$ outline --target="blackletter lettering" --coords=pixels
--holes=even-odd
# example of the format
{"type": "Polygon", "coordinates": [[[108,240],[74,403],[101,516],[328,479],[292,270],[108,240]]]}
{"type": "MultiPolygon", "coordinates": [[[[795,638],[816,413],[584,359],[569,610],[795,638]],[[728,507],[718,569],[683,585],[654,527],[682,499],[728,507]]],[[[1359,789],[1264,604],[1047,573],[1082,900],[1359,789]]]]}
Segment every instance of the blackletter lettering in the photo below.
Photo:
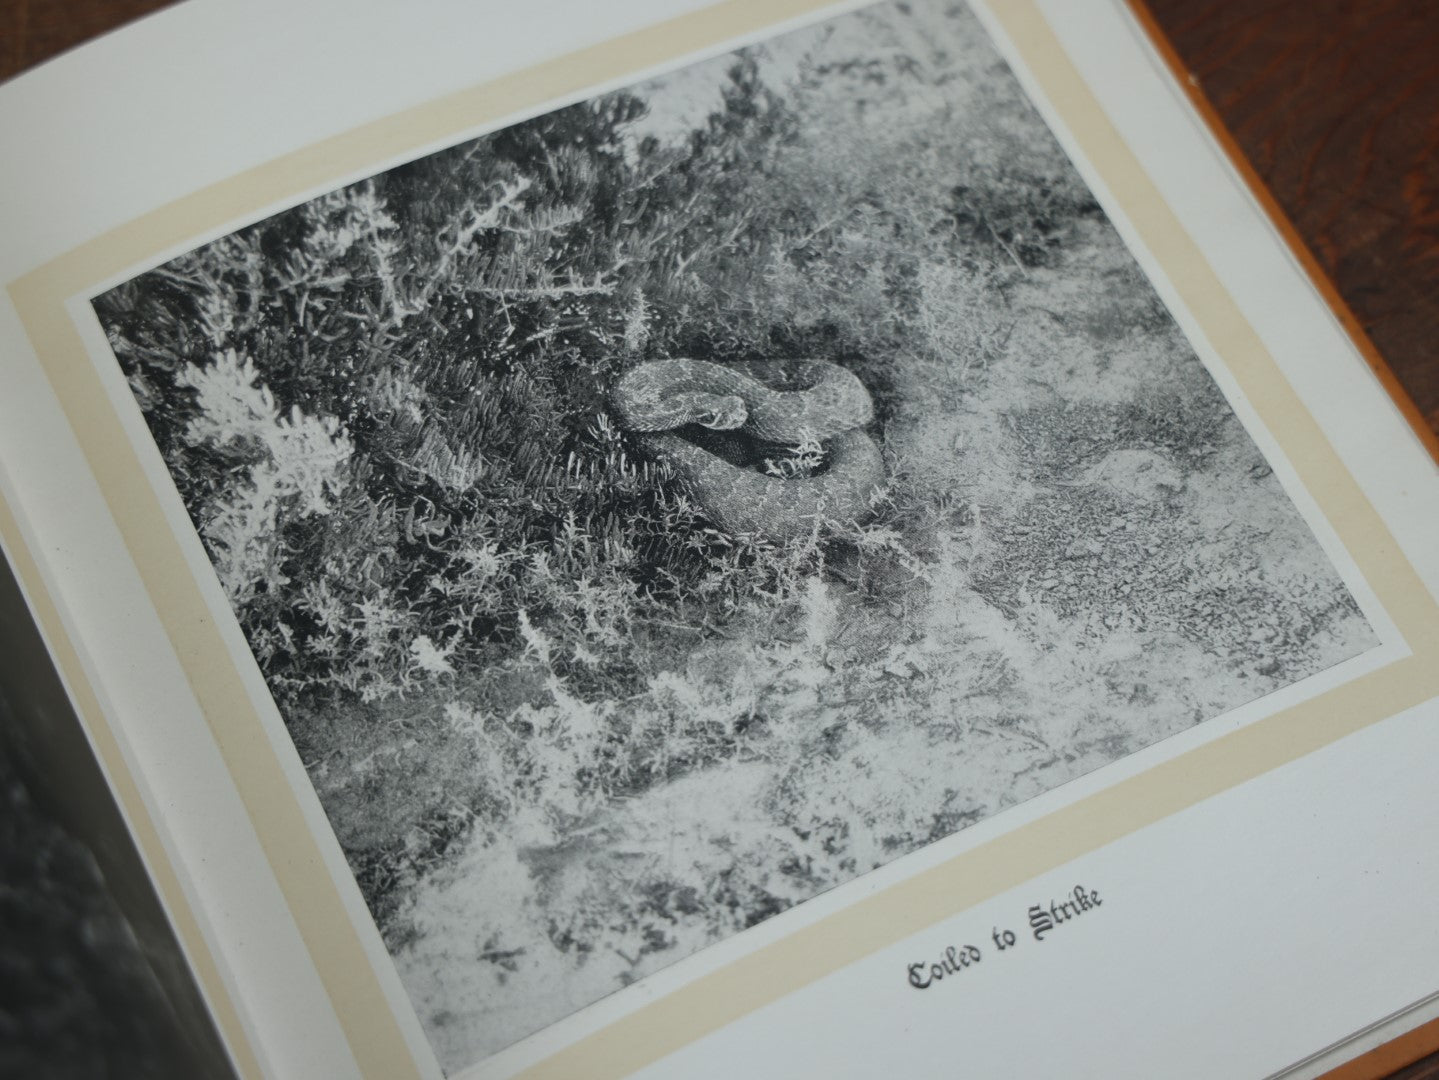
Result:
{"type": "MultiPolygon", "coordinates": [[[[1051,899],[1047,905],[1033,904],[1027,910],[1028,925],[1035,941],[1043,941],[1046,935],[1059,926],[1102,905],[1097,891],[1077,885],[1061,900],[1051,899]]],[[[981,961],[981,949],[972,944],[945,946],[935,962],[910,964],[908,968],[908,981],[917,988],[924,989],[950,975],[955,975],[981,961]]],[[[997,926],[991,928],[990,936],[995,948],[1000,952],[1013,947],[1019,939],[1015,931],[997,926]]]]}
{"type": "Polygon", "coordinates": [[[1053,929],[1055,924],[1051,914],[1037,904],[1028,909],[1029,924],[1033,931],[1033,935],[1036,940],[1042,941],[1043,935],[1053,929]]]}

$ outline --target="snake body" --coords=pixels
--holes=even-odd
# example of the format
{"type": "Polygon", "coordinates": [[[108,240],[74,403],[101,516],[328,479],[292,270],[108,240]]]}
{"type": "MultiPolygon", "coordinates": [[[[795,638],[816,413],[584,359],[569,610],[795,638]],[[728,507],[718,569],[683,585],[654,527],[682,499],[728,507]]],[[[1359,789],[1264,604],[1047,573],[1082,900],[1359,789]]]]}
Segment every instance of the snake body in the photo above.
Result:
{"type": "Polygon", "coordinates": [[[644,447],[655,457],[668,463],[709,518],[730,533],[760,535],[779,542],[808,535],[823,521],[854,521],[868,515],[872,495],[884,480],[880,450],[862,428],[873,419],[873,404],[867,389],[851,371],[830,362],[813,360],[757,361],[727,365],[691,359],[648,361],[625,374],[611,391],[611,405],[622,428],[643,434],[644,447]],[[733,431],[762,442],[796,444],[811,438],[825,443],[827,468],[813,477],[781,478],[742,468],[670,431],[688,424],[733,431]]]}

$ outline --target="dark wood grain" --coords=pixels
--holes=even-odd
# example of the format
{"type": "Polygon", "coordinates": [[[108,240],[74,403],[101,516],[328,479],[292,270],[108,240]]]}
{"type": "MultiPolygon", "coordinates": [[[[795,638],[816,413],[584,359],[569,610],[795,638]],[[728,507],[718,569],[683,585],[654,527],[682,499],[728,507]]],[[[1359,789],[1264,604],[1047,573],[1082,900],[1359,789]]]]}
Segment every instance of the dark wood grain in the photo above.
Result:
{"type": "MultiPolygon", "coordinates": [[[[1219,116],[1429,424],[1439,433],[1439,123],[1439,4],[1423,0],[1146,0],[1152,16],[1219,116]]],[[[108,29],[164,6],[171,0],[0,0],[0,80],[108,29]]],[[[1439,1080],[1438,1054],[1393,1073],[1393,1080],[1439,1080]]]]}
{"type": "Polygon", "coordinates": [[[1145,0],[1155,20],[1224,123],[1433,430],[1439,429],[1439,194],[1439,6],[1428,0],[1145,0]]]}
{"type": "Polygon", "coordinates": [[[6,79],[53,56],[100,34],[170,4],[175,0],[0,0],[0,80],[6,79]]]}
{"type": "Polygon", "coordinates": [[[1391,1075],[1387,1080],[1439,1080],[1439,1054],[1435,1054],[1413,1064],[1391,1075]]]}

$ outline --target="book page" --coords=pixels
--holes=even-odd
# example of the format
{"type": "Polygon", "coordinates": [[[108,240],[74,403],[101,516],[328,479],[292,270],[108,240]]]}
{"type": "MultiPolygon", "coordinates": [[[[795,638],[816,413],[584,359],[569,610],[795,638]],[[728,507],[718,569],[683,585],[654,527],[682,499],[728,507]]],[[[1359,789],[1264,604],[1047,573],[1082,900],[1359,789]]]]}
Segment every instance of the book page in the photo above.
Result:
{"type": "MultiPolygon", "coordinates": [[[[1268,936],[1288,896],[1264,872],[1264,834],[1234,836],[1306,783],[1288,764],[1310,748],[1310,781],[1334,765],[1328,741],[1430,697],[1419,657],[1433,637],[1433,604],[1256,334],[1122,150],[1106,146],[1099,104],[1056,101],[1055,26],[1025,6],[889,3],[808,12],[794,26],[739,19],[697,57],[675,48],[463,125],[471,130],[251,199],[254,209],[138,243],[44,295],[33,274],[14,293],[22,318],[56,296],[130,469],[154,494],[110,511],[209,728],[358,1068],[375,1071],[355,1032],[383,1004],[394,1032],[370,1037],[447,1074],[561,1076],[579,1053],[603,1074],[718,1075],[805,1025],[842,1073],[864,1057],[856,1042],[914,1022],[920,1061],[957,993],[998,1033],[1040,981],[1126,958],[1126,975],[1092,1000],[1104,1010],[1160,977],[1125,938],[1156,933],[1173,877],[1147,891],[1138,867],[1185,866],[1187,845],[1227,837],[1223,858],[1248,867],[1214,904],[1232,937],[1247,909],[1268,936]],[[337,990],[341,954],[373,967],[367,1006],[337,990]],[[354,940],[318,947],[313,928],[340,913],[354,940]],[[631,1040],[662,1017],[680,1018],[671,1040],[631,1040]],[[264,736],[273,759],[240,754],[242,731],[264,736]],[[146,555],[136,544],[163,527],[172,556],[146,555]],[[260,799],[260,776],[288,786],[290,803],[260,799]],[[1284,764],[1262,789],[1228,787],[1284,764]],[[873,1002],[867,1026],[841,1001],[873,1002]]],[[[1156,1026],[1153,1043],[1093,1043],[1097,1074],[1175,1052],[1171,1025],[1156,1026]]],[[[1323,1044],[1242,1040],[1225,1064],[1272,1072],[1323,1044]]],[[[1193,1008],[1225,1012],[1223,978],[1195,980],[1193,1008]]],[[[1102,1024],[1077,1009],[1059,1046],[1085,1046],[1102,1024]]],[[[1328,1042],[1389,1012],[1357,1001],[1328,1042]]],[[[1110,32],[1142,76],[1143,54],[1111,10],[1110,32]]],[[[999,1035],[975,1046],[976,1060],[1009,1061],[999,1035]]],[[[1208,940],[1201,921],[1173,950],[1182,957],[1208,940]]],[[[1344,377],[1308,385],[1332,409],[1344,377]]],[[[1267,282],[1237,297],[1263,309],[1267,282]]],[[[1412,452],[1397,424],[1387,452],[1412,452]]]]}
{"type": "Polygon", "coordinates": [[[94,306],[443,1065],[465,1066],[672,962],[1036,794],[1367,651],[1379,642],[1351,594],[973,16],[961,8],[871,6],[525,122],[328,194],[175,259],[96,297],[94,306]]]}

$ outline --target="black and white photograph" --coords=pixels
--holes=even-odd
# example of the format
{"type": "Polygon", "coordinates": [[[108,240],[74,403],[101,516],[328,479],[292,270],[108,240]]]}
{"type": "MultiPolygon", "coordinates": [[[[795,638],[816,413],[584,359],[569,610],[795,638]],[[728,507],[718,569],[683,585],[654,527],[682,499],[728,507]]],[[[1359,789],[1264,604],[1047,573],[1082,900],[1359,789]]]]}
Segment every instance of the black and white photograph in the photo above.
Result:
{"type": "Polygon", "coordinates": [[[489,133],[307,201],[163,263],[94,298],[94,309],[441,1065],[457,1071],[683,958],[995,814],[1361,654],[1379,642],[1344,581],[1101,207],[968,7],[945,0],[887,0],[489,133]]]}

